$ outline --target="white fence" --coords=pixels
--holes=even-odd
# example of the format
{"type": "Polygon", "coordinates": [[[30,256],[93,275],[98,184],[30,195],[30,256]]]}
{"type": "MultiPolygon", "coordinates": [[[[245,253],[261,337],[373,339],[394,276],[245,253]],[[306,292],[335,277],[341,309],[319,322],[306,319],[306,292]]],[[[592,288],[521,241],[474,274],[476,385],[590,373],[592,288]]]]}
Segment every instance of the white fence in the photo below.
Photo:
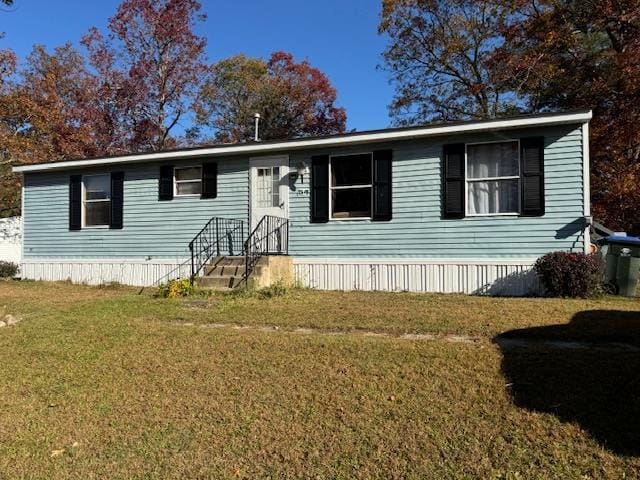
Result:
{"type": "Polygon", "coordinates": [[[0,261],[9,261],[19,264],[21,260],[22,242],[22,228],[21,217],[0,218],[0,261]]]}

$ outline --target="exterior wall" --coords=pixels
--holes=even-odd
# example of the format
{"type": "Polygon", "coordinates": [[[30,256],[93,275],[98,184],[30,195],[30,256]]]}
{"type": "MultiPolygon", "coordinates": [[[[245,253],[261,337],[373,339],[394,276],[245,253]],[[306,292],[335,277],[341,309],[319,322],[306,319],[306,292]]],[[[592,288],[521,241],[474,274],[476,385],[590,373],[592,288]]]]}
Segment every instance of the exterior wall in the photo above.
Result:
{"type": "MultiPolygon", "coordinates": [[[[385,148],[393,148],[393,220],[386,222],[363,220],[345,220],[319,224],[310,224],[310,177],[290,176],[289,206],[290,226],[290,253],[294,258],[295,278],[304,285],[324,289],[397,290],[521,295],[539,291],[539,285],[530,270],[535,259],[548,252],[556,250],[584,251],[585,245],[584,215],[589,211],[584,198],[583,128],[579,125],[526,129],[344,147],[288,152],[292,172],[303,162],[310,164],[311,155],[370,151],[385,148]],[[542,217],[475,217],[458,220],[441,220],[441,148],[446,143],[504,140],[536,135],[545,136],[545,170],[546,214],[542,217]]],[[[158,202],[158,163],[55,173],[25,174],[25,231],[23,275],[27,278],[103,283],[113,281],[136,285],[149,285],[188,274],[188,243],[212,216],[249,220],[248,157],[219,158],[218,199],[184,198],[166,202],[158,202]],[[68,230],[68,178],[73,173],[94,173],[112,171],[125,171],[124,230],[68,230]]],[[[195,163],[185,160],[171,162],[175,165],[195,163]]]]}
{"type": "MultiPolygon", "coordinates": [[[[24,262],[42,262],[48,260],[86,259],[129,260],[152,262],[162,260],[179,264],[189,256],[188,243],[214,215],[248,220],[248,193],[247,158],[218,161],[218,197],[214,199],[202,199],[195,197],[174,198],[170,201],[158,201],[159,163],[111,167],[111,169],[92,169],[47,173],[33,173],[25,175],[24,204],[24,262]],[[124,171],[124,228],[120,230],[98,229],[69,230],[68,217],[69,176],[76,173],[80,174],[97,173],[111,171],[124,171]]],[[[177,166],[181,164],[188,165],[197,162],[184,160],[172,163],[177,166]]]]}
{"type": "Polygon", "coordinates": [[[369,220],[336,220],[318,224],[309,223],[310,201],[310,186],[308,177],[297,181],[290,195],[290,215],[292,226],[290,236],[290,253],[296,257],[347,258],[369,257],[378,258],[412,257],[433,259],[442,258],[470,259],[475,258],[524,258],[532,261],[548,252],[556,250],[584,251],[584,209],[582,131],[580,124],[542,129],[526,129],[430,139],[407,141],[401,143],[358,146],[348,148],[294,152],[290,160],[293,171],[303,161],[310,165],[312,155],[363,152],[384,148],[393,148],[393,219],[388,222],[373,222],[369,220]],[[489,216],[449,220],[441,220],[441,158],[443,145],[448,143],[505,140],[538,135],[545,136],[545,176],[546,214],[542,217],[489,216]]]}
{"type": "Polygon", "coordinates": [[[12,217],[8,218],[0,219],[0,261],[6,261],[16,263],[20,263],[21,259],[22,241],[22,222],[21,217],[12,217]]]}

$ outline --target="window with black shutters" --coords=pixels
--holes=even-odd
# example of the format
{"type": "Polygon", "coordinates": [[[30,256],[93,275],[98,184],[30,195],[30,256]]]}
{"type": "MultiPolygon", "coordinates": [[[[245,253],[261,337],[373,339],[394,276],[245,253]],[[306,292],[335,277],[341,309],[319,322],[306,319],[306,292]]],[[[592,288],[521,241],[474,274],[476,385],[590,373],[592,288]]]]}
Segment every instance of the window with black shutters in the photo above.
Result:
{"type": "Polygon", "coordinates": [[[99,175],[87,175],[83,176],[83,227],[109,227],[111,222],[111,174],[101,174],[99,175]]]}
{"type": "Polygon", "coordinates": [[[189,166],[185,167],[174,167],[174,197],[195,196],[200,196],[202,192],[202,166],[189,166]]]}
{"type": "Polygon", "coordinates": [[[467,160],[466,170],[467,190],[467,215],[471,216],[480,215],[501,215],[518,214],[520,210],[520,154],[518,141],[508,141],[473,144],[467,144],[466,156],[467,160]]]}
{"type": "Polygon", "coordinates": [[[354,219],[361,218],[368,219],[372,217],[373,166],[372,154],[368,153],[334,156],[330,157],[330,192],[329,196],[331,219],[354,219]]]}

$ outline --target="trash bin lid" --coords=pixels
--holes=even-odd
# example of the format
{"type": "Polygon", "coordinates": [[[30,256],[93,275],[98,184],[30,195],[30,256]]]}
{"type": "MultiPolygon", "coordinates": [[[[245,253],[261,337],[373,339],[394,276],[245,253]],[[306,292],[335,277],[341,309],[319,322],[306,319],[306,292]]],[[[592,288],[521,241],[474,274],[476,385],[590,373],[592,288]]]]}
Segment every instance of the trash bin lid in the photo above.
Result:
{"type": "Polygon", "coordinates": [[[620,244],[625,245],[640,246],[640,237],[627,236],[619,235],[613,235],[603,238],[607,244],[620,244]]]}

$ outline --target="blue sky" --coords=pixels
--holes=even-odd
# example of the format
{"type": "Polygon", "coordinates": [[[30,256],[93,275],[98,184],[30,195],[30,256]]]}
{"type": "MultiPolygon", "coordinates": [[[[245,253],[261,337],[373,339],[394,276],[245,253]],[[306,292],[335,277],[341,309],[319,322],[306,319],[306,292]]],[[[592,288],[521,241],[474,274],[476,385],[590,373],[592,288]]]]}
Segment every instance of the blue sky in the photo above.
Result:
{"type": "MultiPolygon", "coordinates": [[[[275,50],[291,51],[298,60],[305,58],[326,73],[338,91],[338,103],[347,109],[349,129],[363,130],[388,127],[390,123],[387,107],[393,94],[386,72],[375,69],[381,62],[381,54],[385,46],[385,39],[376,34],[381,5],[381,0],[328,0],[316,1],[294,0],[201,0],[208,18],[205,24],[200,26],[198,33],[208,38],[207,54],[209,62],[213,62],[237,53],[265,57],[275,50]]],[[[10,47],[21,57],[27,56],[34,44],[39,43],[52,47],[69,41],[76,43],[92,24],[104,31],[108,19],[116,10],[119,0],[14,0],[14,7],[7,12],[0,12],[0,30],[7,34],[0,42],[0,48],[10,47]]]]}

